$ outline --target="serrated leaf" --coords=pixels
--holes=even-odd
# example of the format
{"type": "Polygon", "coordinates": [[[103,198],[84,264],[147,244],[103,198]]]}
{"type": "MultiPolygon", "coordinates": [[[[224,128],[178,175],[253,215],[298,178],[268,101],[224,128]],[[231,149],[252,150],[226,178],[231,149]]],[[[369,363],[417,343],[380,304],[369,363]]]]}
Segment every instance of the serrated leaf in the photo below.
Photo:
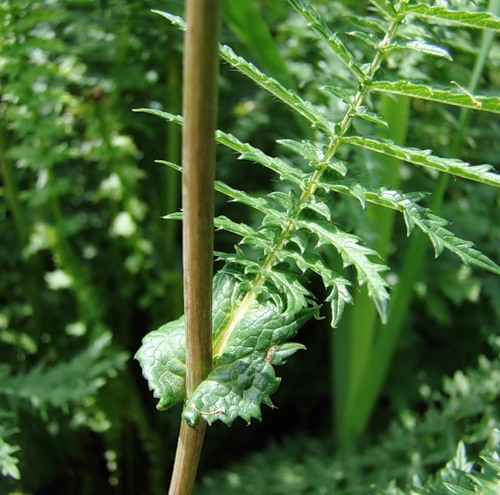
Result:
{"type": "MultiPolygon", "coordinates": [[[[142,344],[135,356],[141,365],[142,371],[155,398],[159,399],[157,408],[164,411],[185,399],[185,363],[186,357],[184,316],[177,320],[172,321],[149,333],[143,339],[142,344]]],[[[231,311],[239,292],[239,287],[233,278],[223,273],[219,273],[214,277],[213,300],[213,325],[214,339],[218,336],[231,311]]]]}
{"type": "MultiPolygon", "coordinates": [[[[214,346],[217,339],[225,343],[216,357],[214,369],[196,390],[185,406],[184,417],[194,427],[202,416],[209,424],[218,419],[229,425],[239,416],[248,422],[252,417],[260,419],[260,404],[272,405],[270,395],[277,389],[280,380],[276,376],[272,365],[282,363],[284,359],[300,348],[300,344],[288,344],[281,348],[314,313],[316,308],[306,308],[296,313],[284,314],[270,300],[262,304],[255,300],[244,310],[238,321],[234,321],[237,306],[236,302],[242,289],[234,276],[225,271],[214,276],[214,289],[213,312],[214,346]],[[229,328],[231,333],[226,335],[229,328]]],[[[155,397],[159,400],[158,409],[166,409],[185,399],[185,345],[184,322],[182,317],[163,326],[147,335],[135,357],[140,363],[144,374],[155,397]]]]}
{"type": "Polygon", "coordinates": [[[454,61],[453,60],[449,52],[445,49],[439,46],[420,40],[416,41],[411,41],[403,43],[393,43],[387,48],[390,50],[411,50],[419,52],[424,54],[442,58],[450,61],[454,61]]]}
{"type": "Polygon", "coordinates": [[[151,114],[160,118],[168,122],[176,123],[178,125],[183,125],[183,117],[179,115],[172,114],[168,112],[150,108],[138,108],[131,110],[134,112],[146,113],[151,114]]]}
{"type": "Polygon", "coordinates": [[[388,93],[406,96],[470,109],[486,111],[494,113],[500,113],[500,97],[487,97],[443,89],[434,88],[426,85],[412,83],[404,81],[398,81],[394,82],[386,81],[373,81],[370,85],[370,90],[384,93],[388,93]]]}
{"type": "Polygon", "coordinates": [[[384,154],[398,159],[404,161],[442,172],[483,183],[500,187],[500,175],[492,172],[490,172],[493,166],[485,164],[486,165],[472,166],[465,162],[455,159],[447,159],[432,155],[430,150],[422,150],[414,148],[400,146],[391,141],[373,138],[369,138],[357,136],[348,137],[342,138],[343,142],[352,144],[375,152],[384,154]]]}
{"type": "Polygon", "coordinates": [[[169,161],[163,160],[155,160],[155,164],[156,163],[168,166],[170,168],[178,172],[182,172],[182,167],[177,164],[173,163],[169,161]]]}
{"type": "MultiPolygon", "coordinates": [[[[279,158],[269,156],[262,152],[261,150],[239,140],[234,136],[219,130],[216,133],[216,141],[241,154],[241,158],[249,161],[253,161],[262,165],[278,174],[281,180],[287,181],[300,186],[304,183],[305,174],[299,170],[292,167],[287,163],[279,158]]],[[[179,125],[183,125],[183,117],[155,109],[141,108],[132,111],[151,114],[161,118],[169,122],[175,123],[179,125]]],[[[158,161],[178,170],[181,170],[180,166],[164,161],[158,161]]]]}
{"type": "Polygon", "coordinates": [[[407,15],[412,14],[425,20],[432,23],[439,21],[458,26],[481,29],[488,29],[500,32],[500,19],[490,13],[484,12],[474,12],[449,10],[444,7],[424,5],[426,4],[411,5],[407,3],[403,3],[402,7],[400,12],[407,15]]]}
{"type": "Polygon", "coordinates": [[[316,128],[328,133],[328,120],[321,112],[310,103],[299,96],[293,91],[286,88],[276,80],[264,74],[256,67],[241,57],[237,56],[231,48],[225,45],[220,47],[219,52],[224,60],[264,89],[290,107],[309,121],[315,129],[316,128]]]}
{"type": "MultiPolygon", "coordinates": [[[[429,210],[415,203],[424,197],[424,193],[405,194],[399,191],[381,189],[377,191],[365,189],[365,197],[367,201],[377,205],[391,208],[403,213],[409,236],[415,225],[428,236],[433,246],[437,258],[445,248],[460,258],[463,263],[473,265],[500,275],[500,267],[493,261],[476,249],[472,243],[458,237],[447,229],[448,223],[445,219],[435,215],[429,210]]],[[[352,191],[347,187],[335,187],[337,191],[353,195],[352,191]]]]}
{"type": "Polygon", "coordinates": [[[331,221],[331,213],[329,205],[323,201],[321,197],[315,196],[310,196],[309,200],[304,204],[302,206],[302,210],[307,208],[315,212],[326,219],[326,220],[331,221]]]}
{"type": "Polygon", "coordinates": [[[443,484],[451,495],[477,495],[477,492],[449,483],[445,482],[443,482],[443,484]]]}
{"type": "Polygon", "coordinates": [[[359,107],[354,115],[359,118],[369,121],[387,128],[388,126],[387,122],[383,116],[369,111],[363,106],[359,107]]]}
{"type": "MultiPolygon", "coordinates": [[[[261,403],[273,407],[270,397],[277,389],[281,381],[276,375],[272,364],[278,364],[282,361],[279,351],[281,345],[296,334],[297,330],[313,315],[316,309],[307,309],[295,315],[282,315],[270,301],[264,304],[254,302],[233,332],[222,354],[217,360],[214,369],[195,391],[193,395],[186,403],[182,416],[192,427],[196,427],[202,417],[210,424],[219,419],[229,426],[239,417],[248,422],[253,418],[261,419],[261,403]]],[[[288,345],[283,348],[283,355],[289,355],[302,347],[298,344],[288,345]]]]}
{"type": "Polygon", "coordinates": [[[308,26],[328,45],[337,56],[360,82],[364,79],[364,74],[362,70],[358,65],[351,53],[337,35],[331,31],[320,15],[309,5],[305,5],[302,1],[298,0],[287,0],[297,12],[308,22],[308,26]]]}
{"type": "Polygon", "coordinates": [[[58,363],[48,369],[42,362],[38,364],[25,373],[20,373],[0,380],[0,394],[16,397],[18,401],[22,399],[30,402],[32,407],[39,409],[41,413],[45,415],[49,405],[67,411],[71,404],[78,403],[95,394],[105,385],[107,376],[115,370],[122,368],[128,358],[127,353],[114,351],[111,346],[112,336],[107,332],[99,336],[86,348],[68,361],[58,363]]]}
{"type": "Polygon", "coordinates": [[[352,96],[348,92],[341,88],[335,86],[327,85],[328,86],[323,86],[319,89],[321,90],[328,93],[332,94],[346,104],[350,106],[352,105],[352,96]]]}
{"type": "Polygon", "coordinates": [[[299,350],[306,350],[306,347],[302,344],[290,342],[286,342],[280,345],[275,344],[268,349],[266,356],[266,362],[269,362],[273,365],[281,365],[285,364],[285,360],[299,350]]]}
{"type": "Polygon", "coordinates": [[[336,328],[340,322],[346,304],[352,304],[353,300],[351,295],[348,289],[348,284],[342,283],[331,284],[331,290],[326,299],[327,302],[330,302],[331,314],[331,324],[332,328],[336,328]]]}
{"type": "Polygon", "coordinates": [[[269,230],[262,229],[258,231],[243,223],[235,222],[224,216],[219,216],[214,218],[214,224],[217,229],[221,229],[233,233],[242,237],[240,243],[260,248],[265,252],[269,252],[272,248],[274,241],[274,237],[269,235],[269,230]]]}
{"type": "Polygon", "coordinates": [[[310,299],[312,295],[300,282],[295,274],[291,274],[285,271],[281,271],[274,267],[273,269],[262,273],[266,278],[272,282],[286,303],[281,309],[285,315],[297,313],[309,305],[310,299]]]}
{"type": "Polygon", "coordinates": [[[360,244],[360,239],[353,235],[342,231],[330,223],[321,221],[297,221],[299,225],[317,235],[321,244],[327,244],[332,246],[338,251],[342,258],[344,266],[348,266],[353,265],[356,269],[359,285],[367,284],[368,293],[375,305],[383,323],[387,322],[387,306],[389,295],[387,288],[389,285],[379,273],[388,270],[386,266],[372,262],[367,256],[378,254],[375,251],[360,244]]]}
{"type": "Polygon", "coordinates": [[[370,16],[372,17],[364,16],[360,15],[359,12],[353,13],[345,12],[344,17],[348,21],[368,29],[365,31],[372,30],[379,33],[382,37],[385,35],[387,28],[387,22],[383,19],[376,17],[370,16]]]}
{"type": "Polygon", "coordinates": [[[149,387],[153,392],[153,396],[159,400],[157,408],[161,410],[165,410],[178,403],[183,401],[185,397],[185,361],[186,357],[185,342],[185,328],[184,317],[161,326],[158,330],[148,333],[143,339],[142,344],[135,357],[140,363],[144,378],[148,381],[149,387]]]}
{"type": "Polygon", "coordinates": [[[272,205],[268,199],[263,197],[255,197],[241,190],[236,189],[220,181],[215,181],[215,189],[225,195],[231,198],[232,200],[248,206],[264,213],[267,215],[280,219],[284,219],[284,212],[280,212],[274,205],[272,205]]]}
{"type": "Polygon", "coordinates": [[[394,8],[394,6],[387,0],[370,0],[370,4],[371,3],[377,7],[380,11],[384,13],[391,18],[395,18],[399,15],[398,14],[394,8]]]}
{"type": "Polygon", "coordinates": [[[352,37],[358,39],[370,47],[374,49],[378,49],[380,43],[380,39],[376,36],[371,33],[367,33],[358,31],[351,31],[346,33],[347,34],[352,37]]]}
{"type": "MultiPolygon", "coordinates": [[[[324,167],[325,163],[330,168],[343,176],[345,176],[347,172],[347,165],[341,160],[334,158],[330,158],[328,162],[324,162],[325,156],[324,151],[319,147],[310,141],[304,140],[301,142],[289,139],[280,139],[276,142],[290,150],[307,161],[314,170],[324,167]]],[[[307,180],[302,185],[308,182],[308,177],[302,177],[307,180]]]]}
{"type": "Polygon", "coordinates": [[[21,476],[18,465],[19,464],[19,460],[17,456],[12,455],[21,450],[20,445],[12,445],[5,441],[3,437],[7,432],[0,427],[0,474],[3,476],[8,476],[16,480],[20,480],[21,476]]]}
{"type": "Polygon", "coordinates": [[[280,139],[275,142],[281,145],[290,150],[294,153],[308,161],[321,161],[324,155],[321,149],[316,145],[310,141],[306,140],[299,142],[294,140],[288,139],[280,139]]]}
{"type": "Polygon", "coordinates": [[[214,256],[216,256],[216,261],[225,261],[226,263],[224,270],[227,271],[227,266],[230,265],[239,266],[239,277],[236,276],[236,272],[232,271],[231,274],[233,275],[241,282],[245,281],[249,287],[250,286],[246,276],[249,273],[257,273],[261,265],[255,261],[248,258],[241,249],[235,246],[235,253],[229,253],[214,251],[214,256]]]}
{"type": "MultiPolygon", "coordinates": [[[[276,80],[260,71],[257,67],[236,54],[231,48],[225,45],[219,45],[219,54],[224,60],[264,89],[270,93],[304,117],[311,123],[313,127],[327,131],[328,127],[327,122],[327,118],[323,115],[310,103],[299,96],[293,91],[288,89],[276,80]]],[[[186,23],[182,18],[160,11],[153,11],[166,18],[175,25],[181,29],[186,30],[186,23]]]]}
{"type": "MultiPolygon", "coordinates": [[[[352,297],[349,291],[350,282],[334,271],[329,268],[320,257],[310,252],[299,253],[285,249],[281,249],[277,254],[278,260],[283,261],[288,259],[294,261],[299,269],[304,273],[309,269],[320,276],[326,289],[329,293],[325,300],[330,303],[332,312],[331,325],[334,329],[339,323],[344,311],[345,305],[353,302],[352,297]]],[[[306,229],[299,231],[304,233],[306,229]]]]}
{"type": "Polygon", "coordinates": [[[167,19],[168,20],[175,26],[182,30],[186,30],[186,23],[183,18],[169,13],[167,12],[153,9],[152,12],[157,14],[167,19]]]}
{"type": "Polygon", "coordinates": [[[288,192],[290,193],[285,193],[281,191],[273,191],[267,195],[267,197],[273,199],[281,208],[289,213],[295,209],[297,200],[296,196],[293,191],[288,192]]]}

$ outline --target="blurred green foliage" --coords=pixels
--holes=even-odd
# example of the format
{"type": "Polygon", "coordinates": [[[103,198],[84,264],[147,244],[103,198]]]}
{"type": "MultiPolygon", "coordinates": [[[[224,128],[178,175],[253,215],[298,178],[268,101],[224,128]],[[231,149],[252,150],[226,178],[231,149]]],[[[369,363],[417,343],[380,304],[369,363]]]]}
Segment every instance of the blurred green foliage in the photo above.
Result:
{"type": "MultiPolygon", "coordinates": [[[[10,0],[0,4],[0,376],[0,493],[46,494],[163,494],[174,449],[178,417],[156,411],[137,367],[129,358],[146,332],[182,313],[178,225],[160,217],[179,208],[179,177],[152,162],[159,157],[179,163],[179,130],[150,117],[131,114],[135,106],[180,112],[181,34],[148,11],[153,7],[182,15],[183,1],[165,0],[153,5],[145,0],[10,0]]],[[[289,364],[290,388],[282,387],[275,401],[281,411],[269,413],[255,431],[236,424],[229,433],[215,426],[206,446],[205,470],[227,465],[231,459],[291,430],[302,434],[271,446],[269,450],[204,481],[199,493],[329,493],[336,487],[344,493],[365,493],[371,483],[382,493],[398,493],[391,480],[407,494],[411,485],[423,484],[423,493],[444,493],[442,479],[479,493],[478,469],[474,479],[460,477],[450,468],[425,481],[455,455],[461,438],[471,460],[486,452],[483,465],[489,481],[494,480],[498,385],[498,346],[488,344],[500,318],[500,288],[496,277],[461,266],[451,255],[438,260],[426,263],[415,286],[415,300],[407,318],[401,343],[370,430],[358,449],[333,455],[333,444],[308,437],[311,431],[330,438],[329,408],[332,397],[329,382],[328,330],[318,321],[302,339],[309,353],[289,364]],[[444,374],[452,374],[441,392],[434,392],[444,374]],[[479,367],[463,372],[479,358],[479,367]]],[[[343,112],[337,101],[317,91],[316,80],[326,75],[334,85],[345,70],[283,2],[263,0],[256,3],[289,73],[283,76],[305,99],[322,106],[333,118],[343,112]]],[[[276,138],[304,136],[305,130],[269,95],[223,65],[219,127],[273,155],[276,138]]],[[[500,259],[500,227],[494,213],[499,207],[498,193],[485,186],[456,181],[448,186],[442,211],[460,237],[473,240],[492,260],[500,259]]],[[[395,53],[392,68],[409,78],[430,77],[437,85],[454,80],[466,87],[479,42],[477,32],[433,26],[434,38],[453,51],[457,65],[428,60],[417,53],[404,58],[395,53]]],[[[418,100],[411,107],[408,144],[428,147],[444,157],[449,155],[459,113],[418,100]]],[[[500,120],[474,113],[458,157],[472,163],[498,163],[500,120]]],[[[268,172],[241,166],[227,150],[219,150],[218,177],[249,191],[270,191],[268,172]]],[[[314,1],[333,30],[360,29],[358,15],[366,14],[367,2],[336,2],[314,1]]],[[[500,83],[500,48],[493,44],[479,87],[482,95],[494,94],[500,83]]],[[[375,235],[349,200],[336,204],[338,219],[368,240],[375,235]]],[[[256,63],[268,64],[267,70],[282,71],[282,62],[258,59],[233,25],[223,29],[223,40],[256,63]]],[[[403,179],[414,190],[434,190],[435,176],[403,168],[403,179]]],[[[389,250],[397,272],[406,245],[403,222],[397,221],[389,250]]],[[[236,212],[247,222],[249,213],[218,198],[217,210],[236,212]]],[[[235,240],[223,232],[217,239],[218,249],[229,249],[235,240]]],[[[455,462],[463,470],[469,470],[460,447],[455,462]]],[[[349,157],[364,172],[365,154],[349,157]]],[[[470,1],[443,2],[454,8],[470,7],[470,1]]],[[[371,161],[369,170],[376,174],[379,163],[371,161]]],[[[474,8],[487,8],[480,0],[474,8]]],[[[356,53],[365,62],[362,49],[356,53]]]]}
{"type": "MultiPolygon", "coordinates": [[[[445,378],[439,391],[425,385],[420,388],[419,411],[403,408],[384,431],[372,432],[369,438],[354,450],[340,451],[333,455],[327,442],[302,435],[290,436],[278,443],[272,443],[265,451],[250,455],[244,462],[231,465],[223,471],[206,476],[199,484],[194,493],[198,495],[225,494],[246,494],[265,493],[271,495],[298,494],[325,495],[339,492],[344,495],[367,494],[438,494],[461,493],[447,487],[442,483],[455,484],[471,491],[463,493],[493,493],[500,487],[500,432],[498,428],[499,403],[497,399],[499,389],[498,356],[491,360],[482,355],[475,367],[445,378]],[[482,462],[470,461],[483,457],[482,462]],[[464,474],[473,472],[473,478],[464,474]],[[479,479],[479,487],[473,488],[479,479]]],[[[497,355],[500,348],[500,339],[491,338],[492,349],[497,355]]]]}

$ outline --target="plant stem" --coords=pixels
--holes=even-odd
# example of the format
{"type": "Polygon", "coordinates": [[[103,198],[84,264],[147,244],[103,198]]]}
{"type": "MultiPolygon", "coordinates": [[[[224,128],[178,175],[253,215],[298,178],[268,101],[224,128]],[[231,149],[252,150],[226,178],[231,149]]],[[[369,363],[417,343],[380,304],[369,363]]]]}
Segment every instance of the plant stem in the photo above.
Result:
{"type": "MultiPolygon", "coordinates": [[[[183,173],[182,196],[184,215],[183,229],[184,293],[184,305],[186,324],[186,397],[190,398],[198,385],[205,379],[212,367],[212,288],[213,266],[213,199],[215,168],[215,135],[217,106],[218,36],[220,17],[220,2],[216,0],[186,0],[187,29],[185,37],[183,85],[184,89],[183,104],[184,123],[183,138],[183,173]]],[[[190,494],[193,487],[202,446],[206,424],[202,421],[198,431],[193,430],[182,422],[169,495],[190,494]]]]}

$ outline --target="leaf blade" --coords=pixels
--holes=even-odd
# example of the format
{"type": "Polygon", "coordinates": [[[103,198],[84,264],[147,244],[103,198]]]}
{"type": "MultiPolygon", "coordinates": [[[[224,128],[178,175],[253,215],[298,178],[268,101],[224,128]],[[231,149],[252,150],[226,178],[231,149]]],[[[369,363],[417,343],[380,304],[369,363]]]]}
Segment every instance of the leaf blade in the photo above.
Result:
{"type": "Polygon", "coordinates": [[[370,85],[370,90],[377,92],[401,95],[435,102],[475,110],[480,110],[500,114],[500,97],[489,97],[472,95],[465,92],[458,92],[445,89],[440,89],[420,84],[416,84],[405,81],[398,81],[394,82],[388,81],[373,81],[370,85]]]}

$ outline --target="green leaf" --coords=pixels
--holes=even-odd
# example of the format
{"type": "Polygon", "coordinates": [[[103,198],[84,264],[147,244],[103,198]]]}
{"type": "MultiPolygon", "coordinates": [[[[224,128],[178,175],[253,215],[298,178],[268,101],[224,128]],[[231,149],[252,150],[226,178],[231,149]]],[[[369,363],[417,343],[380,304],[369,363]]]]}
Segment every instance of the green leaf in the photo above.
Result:
{"type": "Polygon", "coordinates": [[[288,0],[294,9],[308,22],[308,26],[328,45],[337,56],[359,81],[363,80],[365,76],[362,70],[358,65],[351,53],[337,35],[331,31],[320,15],[309,5],[305,5],[301,0],[288,0]]]}
{"type": "Polygon", "coordinates": [[[3,424],[0,428],[0,472],[2,476],[8,476],[16,480],[20,480],[21,476],[18,466],[19,460],[16,456],[12,455],[19,451],[20,447],[17,445],[12,445],[5,441],[5,438],[10,432],[3,427],[3,424]]]}
{"type": "Polygon", "coordinates": [[[473,243],[460,238],[445,228],[449,224],[446,220],[435,215],[428,209],[416,204],[415,200],[421,199],[422,195],[410,195],[395,191],[382,189],[376,192],[367,190],[365,194],[366,200],[372,203],[395,209],[403,213],[409,236],[415,225],[428,236],[433,245],[436,257],[440,255],[445,248],[460,258],[463,263],[473,265],[500,275],[500,267],[486,256],[474,248],[473,243]]]}
{"type": "Polygon", "coordinates": [[[49,368],[41,362],[26,372],[3,378],[0,383],[0,394],[11,396],[28,401],[42,413],[46,414],[48,405],[67,411],[71,405],[80,402],[95,394],[105,385],[107,378],[115,370],[122,368],[129,356],[123,352],[118,352],[111,347],[111,334],[107,332],[95,339],[91,345],[66,362],[61,362],[49,368]]]}
{"type": "Polygon", "coordinates": [[[443,484],[451,495],[477,495],[477,492],[475,491],[464,488],[450,483],[443,482],[443,484]]]}
{"type": "Polygon", "coordinates": [[[367,110],[367,108],[363,106],[360,106],[354,115],[359,118],[369,121],[387,128],[388,126],[387,122],[384,117],[380,115],[367,110]]]}
{"type": "Polygon", "coordinates": [[[224,0],[223,5],[223,12],[229,27],[244,44],[256,61],[264,70],[275,78],[280,80],[289,87],[293,86],[293,82],[286,65],[283,61],[268,27],[264,21],[257,5],[253,0],[224,0]]]}
{"type": "Polygon", "coordinates": [[[359,199],[360,188],[365,201],[384,207],[396,210],[403,214],[408,237],[416,226],[428,236],[433,245],[436,256],[439,256],[445,248],[460,258],[463,263],[473,265],[500,275],[500,267],[493,261],[479,251],[475,249],[473,243],[460,238],[445,228],[449,224],[446,220],[433,214],[431,210],[416,204],[427,194],[421,193],[409,193],[382,188],[377,190],[364,188],[359,184],[348,181],[344,184],[320,184],[321,186],[359,199]]]}
{"type": "Polygon", "coordinates": [[[153,9],[152,12],[157,14],[167,19],[175,26],[182,30],[186,30],[187,26],[186,23],[183,18],[167,12],[153,9]]]}
{"type": "MultiPolygon", "coordinates": [[[[243,223],[235,222],[231,220],[225,216],[219,216],[214,219],[214,223],[216,228],[225,230],[236,234],[242,237],[243,239],[248,238],[252,238],[251,244],[259,246],[259,242],[257,239],[261,238],[260,232],[247,225],[243,223]]],[[[264,236],[265,244],[268,247],[268,241],[264,236]]]]}
{"type": "Polygon", "coordinates": [[[352,31],[345,33],[352,37],[358,39],[367,45],[371,48],[375,50],[379,49],[379,45],[381,40],[378,37],[371,33],[367,33],[358,31],[352,31]]]}
{"type": "Polygon", "coordinates": [[[407,3],[403,3],[400,13],[407,15],[410,14],[422,18],[427,22],[432,23],[441,21],[445,23],[464,27],[482,29],[488,29],[500,32],[500,19],[490,13],[484,12],[474,12],[449,10],[444,7],[424,5],[426,4],[411,5],[407,3]]]}
{"type": "Polygon", "coordinates": [[[234,136],[220,131],[216,131],[216,138],[218,142],[240,153],[242,159],[258,163],[278,174],[281,180],[294,184],[300,187],[307,179],[307,175],[299,170],[291,166],[283,160],[275,157],[271,157],[267,155],[259,149],[240,141],[234,136]]]}
{"type": "Polygon", "coordinates": [[[412,97],[449,105],[452,105],[475,110],[481,110],[496,113],[500,113],[500,97],[489,97],[472,95],[465,91],[461,92],[435,88],[424,85],[401,81],[392,82],[386,81],[373,81],[370,85],[370,90],[383,93],[388,93],[412,97]]]}
{"type": "MultiPolygon", "coordinates": [[[[252,417],[260,419],[260,403],[271,405],[270,395],[277,389],[280,380],[276,376],[272,364],[282,364],[283,359],[302,347],[298,344],[291,344],[281,347],[316,311],[315,307],[303,309],[295,313],[285,314],[270,300],[260,304],[255,298],[245,307],[238,301],[242,292],[242,287],[235,277],[225,270],[214,276],[213,313],[213,334],[214,344],[223,342],[215,358],[214,368],[205,381],[201,383],[185,406],[184,417],[193,428],[202,416],[210,424],[218,419],[229,425],[239,416],[248,422],[252,417]]],[[[180,319],[166,324],[145,336],[141,347],[135,357],[140,363],[144,374],[155,397],[159,400],[158,409],[166,409],[185,399],[185,349],[184,320],[180,319]]],[[[297,290],[294,285],[290,290],[297,290]]]]}
{"type": "Polygon", "coordinates": [[[367,256],[378,254],[375,251],[359,244],[360,238],[348,233],[342,231],[329,222],[319,221],[297,221],[298,225],[308,230],[317,235],[320,244],[325,244],[333,246],[341,256],[345,267],[352,265],[356,268],[359,285],[367,284],[368,294],[375,304],[381,319],[384,324],[387,320],[387,305],[389,298],[389,294],[387,288],[389,285],[379,273],[388,270],[386,266],[372,262],[367,256]]]}
{"type": "Polygon", "coordinates": [[[410,41],[403,43],[393,43],[387,48],[390,50],[411,50],[419,52],[424,54],[438,57],[446,59],[450,61],[453,60],[449,52],[445,49],[439,46],[432,44],[426,42],[421,40],[416,41],[410,41]]]}
{"type": "Polygon", "coordinates": [[[491,171],[493,167],[488,164],[473,166],[465,162],[455,159],[448,159],[439,157],[432,155],[430,150],[422,150],[414,148],[400,146],[391,141],[373,138],[369,138],[356,136],[342,138],[343,143],[348,143],[379,153],[394,157],[394,158],[456,176],[499,187],[500,185],[500,175],[491,171]]]}
{"type": "MultiPolygon", "coordinates": [[[[176,320],[172,321],[149,333],[143,339],[142,344],[135,356],[141,366],[144,375],[155,398],[159,399],[157,407],[161,410],[165,410],[185,399],[185,361],[186,357],[185,338],[185,329],[184,316],[176,320]]],[[[239,288],[232,277],[221,274],[214,276],[213,313],[213,330],[215,338],[229,316],[235,300],[239,293],[239,288]]]]}
{"type": "Polygon", "coordinates": [[[387,0],[370,0],[370,4],[371,3],[377,7],[380,11],[384,13],[390,18],[396,18],[398,15],[392,4],[392,3],[387,0]]]}
{"type": "MultiPolygon", "coordinates": [[[[299,170],[291,166],[282,159],[268,156],[261,150],[239,140],[234,136],[219,130],[216,133],[216,139],[218,143],[222,144],[235,151],[241,153],[240,159],[256,162],[273,171],[279,175],[280,179],[295,184],[300,187],[306,180],[307,175],[299,170]]],[[[155,109],[141,108],[132,111],[151,114],[161,118],[165,121],[183,125],[183,117],[155,109]]],[[[167,165],[179,171],[182,170],[180,166],[161,160],[157,162],[167,165]]]]}
{"type": "Polygon", "coordinates": [[[185,331],[184,316],[176,320],[161,326],[158,330],[148,333],[143,339],[142,344],[135,356],[141,366],[143,375],[146,379],[155,398],[159,399],[157,409],[165,410],[178,403],[183,401],[185,397],[185,361],[186,357],[185,342],[185,331]]]}
{"type": "MultiPolygon", "coordinates": [[[[301,251],[300,253],[286,249],[281,249],[277,254],[278,259],[282,261],[289,259],[294,261],[299,269],[304,273],[309,269],[320,276],[326,289],[329,293],[325,300],[330,303],[332,312],[331,319],[331,325],[334,329],[340,321],[346,304],[352,303],[352,298],[349,292],[349,286],[352,284],[347,280],[327,266],[321,258],[310,252],[301,251]]],[[[305,229],[298,232],[291,241],[295,243],[296,240],[305,229]]]]}
{"type": "MultiPolygon", "coordinates": [[[[347,165],[341,160],[334,158],[330,158],[328,162],[325,161],[325,154],[322,149],[310,141],[304,140],[300,142],[289,139],[279,139],[277,142],[293,152],[307,161],[314,170],[323,167],[324,164],[327,163],[330,168],[343,176],[345,176],[347,172],[347,165]]],[[[307,176],[306,181],[302,183],[302,188],[304,183],[307,183],[307,176]]]]}
{"type": "Polygon", "coordinates": [[[301,205],[301,209],[309,209],[315,212],[326,219],[326,220],[331,221],[331,213],[329,205],[318,196],[310,196],[309,200],[301,205]]]}
{"type": "Polygon", "coordinates": [[[237,56],[231,48],[225,45],[220,47],[219,52],[223,59],[243,74],[248,77],[264,89],[290,107],[309,121],[313,127],[328,132],[328,120],[321,112],[310,103],[299,96],[293,91],[286,88],[276,80],[264,74],[256,67],[241,57],[237,56]]]}
{"type": "Polygon", "coordinates": [[[273,365],[281,364],[284,358],[304,347],[298,344],[284,342],[295,335],[297,331],[314,313],[316,309],[307,309],[295,315],[283,315],[270,301],[261,304],[255,301],[249,307],[233,332],[222,354],[216,361],[214,370],[210,373],[206,380],[202,382],[185,405],[183,417],[192,427],[196,427],[202,417],[210,424],[218,419],[230,426],[238,416],[248,422],[253,418],[261,420],[261,403],[273,407],[270,397],[277,389],[280,383],[280,378],[276,376],[273,365]]]}
{"type": "Polygon", "coordinates": [[[323,86],[319,89],[322,91],[333,95],[342,101],[346,104],[350,106],[352,106],[352,104],[353,96],[343,89],[335,86],[327,85],[328,86],[323,86]]]}
{"type": "MultiPolygon", "coordinates": [[[[241,57],[237,56],[231,48],[225,45],[219,45],[219,55],[228,63],[255,82],[257,84],[289,106],[295,111],[304,117],[316,128],[321,129],[326,132],[328,128],[327,118],[323,115],[310,103],[302,99],[294,92],[286,88],[273,78],[268,76],[262,72],[255,66],[241,57]]],[[[165,12],[155,10],[154,12],[166,18],[176,26],[184,30],[186,29],[186,23],[182,18],[165,12]]]]}
{"type": "Polygon", "coordinates": [[[267,198],[261,197],[254,197],[243,191],[234,188],[218,180],[215,185],[217,191],[222,193],[231,198],[235,201],[244,204],[264,213],[278,218],[282,218],[282,214],[267,198]]]}

